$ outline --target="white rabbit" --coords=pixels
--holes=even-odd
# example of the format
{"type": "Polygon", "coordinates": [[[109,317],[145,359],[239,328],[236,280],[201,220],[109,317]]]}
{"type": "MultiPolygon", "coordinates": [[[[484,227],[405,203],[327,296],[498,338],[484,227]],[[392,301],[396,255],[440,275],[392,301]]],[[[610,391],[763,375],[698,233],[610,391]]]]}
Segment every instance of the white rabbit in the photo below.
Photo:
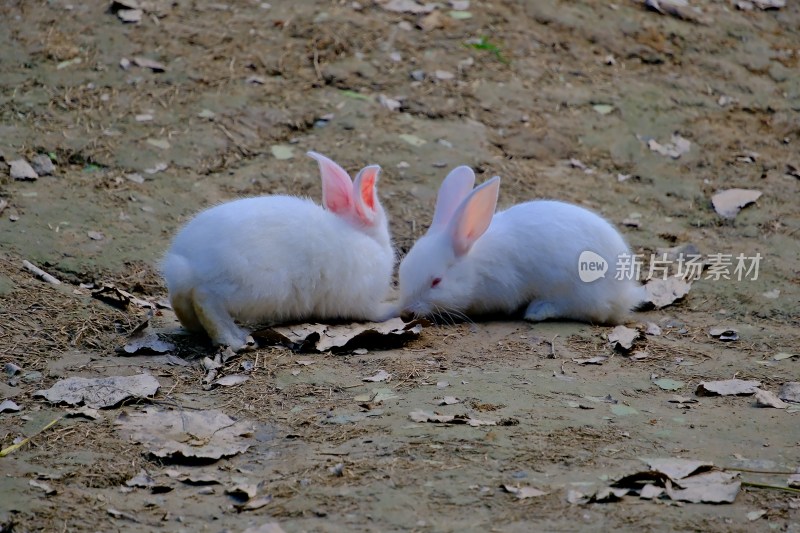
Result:
{"type": "Polygon", "coordinates": [[[183,326],[196,333],[205,330],[215,344],[226,345],[238,350],[252,346],[253,340],[233,319],[247,324],[276,323],[293,320],[339,318],[380,321],[395,316],[396,307],[382,302],[389,292],[395,258],[385,213],[378,199],[376,187],[380,167],[366,166],[354,180],[335,162],[317,153],[308,152],[319,164],[322,181],[324,209],[309,199],[287,196],[267,196],[241,199],[215,206],[197,215],[178,232],[162,263],[162,269],[173,308],[183,326]]]}
{"type": "Polygon", "coordinates": [[[469,167],[462,166],[452,170],[440,187],[432,224],[427,233],[416,242],[401,263],[399,273],[400,305],[404,314],[458,316],[495,313],[509,314],[524,310],[524,318],[531,321],[559,318],[606,324],[620,323],[633,308],[646,300],[646,291],[635,279],[615,279],[617,258],[630,253],[628,245],[616,229],[600,216],[584,208],[563,202],[541,200],[522,203],[494,215],[501,178],[495,177],[473,190],[475,175],[469,167]],[[579,258],[584,250],[593,252],[604,258],[608,270],[604,276],[590,282],[581,281],[579,274],[579,258]]]}

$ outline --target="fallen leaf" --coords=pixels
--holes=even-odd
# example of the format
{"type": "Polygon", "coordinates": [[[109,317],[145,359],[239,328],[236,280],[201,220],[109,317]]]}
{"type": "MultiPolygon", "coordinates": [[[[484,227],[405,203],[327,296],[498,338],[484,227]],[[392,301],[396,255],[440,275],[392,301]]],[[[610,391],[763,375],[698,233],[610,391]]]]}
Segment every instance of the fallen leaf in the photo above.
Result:
{"type": "Polygon", "coordinates": [[[438,400],[437,405],[452,405],[457,404],[461,402],[462,401],[457,398],[452,396],[446,396],[442,399],[438,400]]]}
{"type": "Polygon", "coordinates": [[[154,72],[164,72],[168,69],[165,65],[159,62],[145,57],[138,56],[133,58],[132,63],[142,68],[146,68],[151,70],[154,72]]]}
{"type": "Polygon", "coordinates": [[[102,419],[103,417],[98,410],[85,406],[75,409],[67,410],[65,416],[65,417],[70,418],[74,418],[81,417],[86,418],[91,420],[95,420],[102,419]]]}
{"type": "Polygon", "coordinates": [[[426,144],[426,140],[414,135],[410,134],[399,134],[399,138],[414,147],[419,147],[426,144]]]}
{"type": "Polygon", "coordinates": [[[393,400],[400,397],[392,390],[384,387],[377,389],[373,389],[367,394],[360,394],[353,399],[354,401],[362,403],[374,403],[376,404],[384,402],[388,400],[393,400]]]}
{"type": "Polygon", "coordinates": [[[158,335],[154,333],[149,333],[132,339],[122,347],[122,353],[129,355],[154,354],[164,354],[172,351],[176,349],[176,345],[170,342],[159,339],[158,335]]]}
{"type": "Polygon", "coordinates": [[[255,526],[249,527],[241,533],[285,533],[285,531],[278,523],[274,522],[269,522],[259,526],[255,526]]]}
{"type": "Polygon", "coordinates": [[[651,470],[662,473],[674,481],[680,480],[701,471],[708,470],[714,466],[712,462],[677,458],[641,458],[642,461],[646,463],[651,470]]]}
{"type": "Polygon", "coordinates": [[[732,395],[750,395],[755,394],[761,384],[759,381],[750,381],[735,379],[726,380],[707,382],[703,381],[698,386],[695,394],[699,396],[732,395]]]}
{"type": "Polygon", "coordinates": [[[449,10],[448,15],[455,20],[465,20],[470,19],[474,16],[471,12],[464,10],[449,10]]]}
{"type": "Polygon", "coordinates": [[[765,515],[767,514],[767,510],[761,509],[763,510],[752,511],[747,513],[746,516],[749,521],[754,521],[759,519],[765,515]]]}
{"type": "Polygon", "coordinates": [[[532,497],[537,497],[549,494],[548,493],[532,487],[528,486],[518,487],[506,484],[500,486],[507,492],[516,495],[518,499],[524,499],[532,497]]]}
{"type": "Polygon", "coordinates": [[[713,470],[688,477],[680,480],[680,485],[684,488],[675,490],[668,484],[665,489],[669,497],[675,501],[684,501],[694,503],[733,503],[741,487],[741,482],[735,479],[739,474],[713,470]]]}
{"type": "Polygon", "coordinates": [[[46,176],[54,174],[55,170],[55,166],[52,159],[46,154],[38,154],[32,158],[31,165],[35,172],[39,176],[46,176]]]}
{"type": "Polygon", "coordinates": [[[656,324],[652,322],[647,322],[645,329],[645,334],[653,336],[660,336],[662,333],[662,329],[656,324]]]}
{"type": "Polygon", "coordinates": [[[674,159],[678,159],[684,154],[690,151],[691,146],[691,142],[677,134],[672,134],[671,143],[662,145],[653,139],[650,139],[647,144],[650,150],[660,154],[674,159]]]}
{"type": "Polygon", "coordinates": [[[779,298],[781,293],[780,289],[772,289],[761,294],[766,298],[771,299],[775,299],[779,298]]]}
{"type": "Polygon", "coordinates": [[[211,461],[245,452],[249,449],[253,442],[251,437],[253,433],[252,423],[246,420],[234,420],[218,410],[209,410],[199,411],[191,410],[173,411],[150,407],[139,411],[123,412],[115,421],[128,440],[141,443],[155,457],[174,461],[191,460],[202,460],[211,461]]]}
{"type": "Polygon", "coordinates": [[[44,482],[38,480],[32,479],[34,480],[29,480],[29,485],[40,490],[44,491],[45,495],[49,496],[51,495],[55,495],[57,492],[52,486],[44,482]]]}
{"type": "Polygon", "coordinates": [[[571,362],[582,365],[588,365],[590,364],[595,365],[599,365],[606,361],[609,358],[605,356],[596,356],[589,358],[573,358],[571,362]]]}
{"type": "Polygon", "coordinates": [[[594,110],[598,113],[602,115],[606,115],[611,113],[615,109],[613,105],[603,104],[596,104],[592,106],[594,110]]]}
{"type": "Polygon", "coordinates": [[[244,502],[253,498],[257,495],[258,488],[257,485],[246,483],[240,483],[230,488],[225,490],[225,494],[229,495],[237,501],[244,502]]]}
{"type": "Polygon", "coordinates": [[[655,308],[660,309],[669,305],[685,297],[688,293],[692,284],[676,276],[665,278],[655,278],[648,281],[645,286],[649,302],[655,306],[655,308]]]}
{"type": "Polygon", "coordinates": [[[785,7],[787,1],[783,0],[748,0],[760,9],[764,10],[773,9],[779,9],[785,7]]]}
{"type": "Polygon", "coordinates": [[[285,145],[274,145],[270,147],[270,149],[273,156],[274,157],[279,160],[286,160],[294,158],[294,150],[292,147],[285,145]]]}
{"type": "Polygon", "coordinates": [[[32,181],[38,179],[38,176],[31,165],[24,159],[9,161],[9,164],[10,177],[15,180],[26,181],[32,181]]]}
{"type": "Polygon", "coordinates": [[[602,503],[618,501],[630,492],[630,489],[625,488],[605,487],[596,492],[590,499],[590,502],[602,503]]]}
{"type": "Polygon", "coordinates": [[[101,288],[92,292],[92,297],[100,300],[119,309],[126,310],[128,306],[132,304],[138,307],[151,309],[155,307],[152,303],[138,298],[126,291],[119,289],[112,285],[103,285],[101,288]]]}
{"type": "Polygon", "coordinates": [[[732,328],[720,327],[716,327],[709,330],[709,335],[724,341],[735,341],[739,339],[738,330],[732,328]]]}
{"type": "Polygon", "coordinates": [[[382,323],[361,323],[334,325],[316,324],[306,324],[295,326],[286,326],[263,329],[252,333],[252,337],[270,344],[282,344],[296,351],[311,352],[323,352],[327,351],[348,352],[360,347],[385,349],[396,348],[419,336],[425,321],[417,320],[407,323],[398,317],[382,323]]]}
{"type": "Polygon", "coordinates": [[[493,426],[497,425],[497,421],[487,421],[475,419],[465,415],[441,415],[420,410],[410,412],[409,416],[413,422],[424,422],[454,424],[466,424],[473,427],[484,426],[493,426]]]}
{"type": "Polygon", "coordinates": [[[227,387],[242,384],[250,379],[248,376],[239,374],[231,374],[233,375],[228,375],[213,381],[213,385],[223,386],[227,387]]]}
{"type": "Polygon", "coordinates": [[[384,370],[379,370],[374,376],[363,378],[363,381],[370,382],[378,382],[387,381],[391,378],[391,374],[390,374],[384,370]]]}
{"type": "Polygon", "coordinates": [[[11,400],[6,399],[0,405],[0,413],[11,412],[17,412],[21,410],[18,404],[11,400]]]}
{"type": "Polygon", "coordinates": [[[666,378],[662,378],[653,381],[653,383],[663,390],[673,391],[678,390],[686,384],[682,381],[678,381],[666,378]]]}
{"type": "Polygon", "coordinates": [[[140,9],[121,9],[117,11],[117,15],[120,20],[126,23],[139,23],[141,20],[144,12],[140,9]]]}
{"type": "Polygon", "coordinates": [[[664,488],[658,487],[652,484],[645,484],[642,488],[638,496],[642,499],[655,499],[660,497],[665,492],[664,488]]]}
{"type": "Polygon", "coordinates": [[[622,404],[614,404],[616,405],[611,405],[610,409],[613,414],[617,416],[626,416],[640,413],[639,411],[632,407],[622,404]]]}
{"type": "Polygon", "coordinates": [[[696,399],[688,397],[678,396],[680,395],[674,395],[667,401],[670,403],[686,404],[695,403],[700,403],[696,399]]]}
{"type": "Polygon", "coordinates": [[[631,350],[634,342],[640,337],[640,331],[620,325],[615,327],[608,335],[608,341],[616,348],[620,348],[625,351],[631,350]]]}
{"type": "Polygon", "coordinates": [[[782,400],[787,402],[800,403],[800,382],[787,382],[782,385],[778,393],[778,397],[782,400]]]}
{"type": "Polygon", "coordinates": [[[52,403],[66,403],[70,405],[75,405],[83,403],[89,407],[96,408],[114,407],[123,401],[131,399],[147,399],[155,394],[160,386],[158,380],[148,374],[137,374],[132,376],[118,376],[92,379],[79,377],[73,377],[58,381],[50,389],[36,391],[33,396],[42,396],[52,403]]]}
{"type": "Polygon", "coordinates": [[[736,188],[721,191],[712,196],[712,203],[716,212],[722,217],[728,219],[734,219],[741,209],[755,202],[763,193],[757,190],[741,189],[736,188]]]}
{"type": "Polygon", "coordinates": [[[397,99],[390,98],[382,94],[378,95],[378,101],[380,105],[392,111],[396,111],[400,109],[402,105],[401,101],[397,99]]]}
{"type": "Polygon", "coordinates": [[[151,138],[144,141],[148,144],[162,150],[168,150],[171,146],[168,140],[164,139],[157,139],[151,138]]]}
{"type": "Polygon", "coordinates": [[[147,488],[153,487],[156,483],[155,479],[150,476],[143,468],[137,475],[130,479],[126,481],[126,485],[130,487],[147,488]]]}
{"type": "Polygon", "coordinates": [[[788,407],[786,403],[779,399],[775,393],[761,389],[757,389],[755,393],[756,407],[770,407],[780,409],[784,409],[788,407]]]}
{"type": "Polygon", "coordinates": [[[426,15],[422,17],[418,20],[417,25],[421,30],[425,32],[444,27],[444,22],[442,18],[441,12],[437,11],[432,11],[426,15]]]}
{"type": "Polygon", "coordinates": [[[248,501],[242,505],[236,506],[238,510],[246,511],[259,509],[271,503],[273,499],[271,495],[268,495],[263,497],[252,499],[248,501]]]}
{"type": "Polygon", "coordinates": [[[401,13],[412,13],[416,14],[427,13],[435,9],[436,9],[436,4],[432,3],[431,4],[419,3],[413,0],[389,0],[385,2],[377,2],[384,10],[401,13]]]}

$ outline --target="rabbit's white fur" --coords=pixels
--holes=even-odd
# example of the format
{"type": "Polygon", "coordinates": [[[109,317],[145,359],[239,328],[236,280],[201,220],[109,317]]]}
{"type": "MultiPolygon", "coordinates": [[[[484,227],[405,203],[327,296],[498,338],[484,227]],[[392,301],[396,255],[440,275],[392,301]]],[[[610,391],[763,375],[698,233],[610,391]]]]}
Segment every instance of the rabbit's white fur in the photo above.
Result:
{"type": "Polygon", "coordinates": [[[174,310],[183,325],[191,331],[206,331],[215,343],[241,349],[250,342],[246,331],[234,323],[234,319],[246,324],[277,323],[293,320],[345,318],[363,320],[386,320],[396,307],[382,303],[390,288],[394,257],[386,217],[375,192],[378,167],[366,167],[352,183],[346,172],[332,161],[318,154],[308,153],[319,162],[322,176],[324,209],[310,200],[291,196],[270,196],[241,199],[218,205],[200,213],[179,231],[163,261],[162,268],[174,310]]]}
{"type": "Polygon", "coordinates": [[[623,254],[630,254],[630,249],[618,231],[602,217],[584,208],[563,202],[540,200],[519,204],[494,215],[500,180],[496,177],[473,190],[474,175],[469,167],[459,167],[449,174],[440,190],[433,223],[427,234],[417,241],[400,265],[399,284],[403,312],[418,315],[474,315],[488,313],[514,313],[524,309],[525,318],[532,321],[559,318],[606,324],[619,323],[647,297],[644,288],[634,279],[615,279],[617,260],[623,254]],[[582,282],[579,276],[579,255],[588,249],[605,258],[609,268],[604,277],[591,282],[582,282]]]}

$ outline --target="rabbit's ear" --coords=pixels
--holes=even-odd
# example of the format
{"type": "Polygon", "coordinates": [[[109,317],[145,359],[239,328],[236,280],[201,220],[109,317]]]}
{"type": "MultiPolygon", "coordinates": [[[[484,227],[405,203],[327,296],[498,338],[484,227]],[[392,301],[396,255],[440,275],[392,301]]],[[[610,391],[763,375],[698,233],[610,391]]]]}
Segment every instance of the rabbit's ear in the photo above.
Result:
{"type": "Polygon", "coordinates": [[[306,153],[318,162],[321,176],[323,193],[322,198],[323,206],[330,211],[342,215],[351,214],[354,208],[353,185],[348,173],[340,166],[330,159],[318,153],[310,151],[306,153]]]}
{"type": "Polygon", "coordinates": [[[376,165],[372,165],[361,170],[356,177],[353,183],[353,193],[355,200],[355,210],[357,215],[361,222],[367,225],[371,225],[374,221],[378,205],[377,191],[376,187],[380,171],[380,167],[376,165]]]}
{"type": "Polygon", "coordinates": [[[467,253],[473,245],[484,233],[489,227],[496,207],[499,191],[500,177],[496,176],[472,191],[457,209],[449,225],[452,241],[453,249],[456,256],[461,256],[467,253]]]}
{"type": "Polygon", "coordinates": [[[472,169],[467,166],[459,166],[450,172],[442,183],[439,190],[434,214],[431,229],[437,229],[445,226],[449,223],[460,204],[473,188],[475,180],[475,175],[472,169]]]}

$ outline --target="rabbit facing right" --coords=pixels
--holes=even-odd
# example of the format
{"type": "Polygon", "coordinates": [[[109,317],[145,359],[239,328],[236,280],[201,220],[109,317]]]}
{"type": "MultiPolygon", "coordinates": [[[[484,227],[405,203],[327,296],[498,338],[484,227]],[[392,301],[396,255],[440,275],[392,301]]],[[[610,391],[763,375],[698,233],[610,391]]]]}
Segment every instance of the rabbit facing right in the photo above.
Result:
{"type": "Polygon", "coordinates": [[[524,310],[524,318],[534,322],[549,319],[566,319],[602,324],[616,324],[624,321],[629,312],[646,300],[646,291],[635,279],[615,276],[614,266],[620,258],[631,252],[622,235],[608,222],[593,212],[576,205],[557,201],[539,200],[522,203],[495,214],[501,178],[496,176],[473,190],[475,175],[468,166],[460,166],[447,175],[440,188],[432,223],[427,233],[416,242],[401,263],[399,271],[400,306],[404,315],[427,316],[470,316],[484,314],[511,314],[524,310]],[[601,277],[584,282],[579,273],[581,254],[591,252],[606,262],[607,272],[601,277]]]}
{"type": "Polygon", "coordinates": [[[277,195],[238,199],[209,208],[190,220],[176,235],[161,265],[173,309],[186,330],[207,333],[215,344],[229,346],[235,350],[250,349],[254,343],[247,330],[237,324],[272,324],[296,320],[347,319],[381,321],[397,316],[395,305],[383,301],[390,291],[394,257],[386,215],[377,196],[378,166],[367,166],[352,180],[346,171],[329,158],[314,152],[308,152],[319,164],[323,193],[323,207],[306,198],[277,195]]]}

